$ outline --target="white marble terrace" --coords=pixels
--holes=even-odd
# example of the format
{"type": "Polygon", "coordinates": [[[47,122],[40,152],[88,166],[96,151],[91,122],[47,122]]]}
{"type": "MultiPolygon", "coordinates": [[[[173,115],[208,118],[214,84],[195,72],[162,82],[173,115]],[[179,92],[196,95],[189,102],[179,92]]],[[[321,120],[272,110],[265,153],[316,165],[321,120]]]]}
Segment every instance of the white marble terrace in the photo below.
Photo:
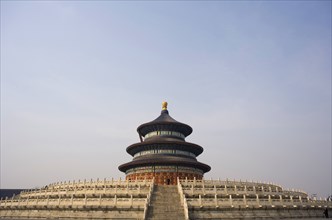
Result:
{"type": "Polygon", "coordinates": [[[179,180],[178,184],[179,192],[181,196],[182,202],[185,208],[225,208],[229,209],[236,208],[313,208],[332,208],[332,201],[328,201],[325,199],[310,199],[306,193],[300,190],[285,190],[280,185],[268,183],[228,180],[185,180],[179,180]]]}
{"type": "Polygon", "coordinates": [[[39,189],[34,189],[22,192],[18,195],[0,201],[0,209],[81,209],[100,209],[104,208],[121,209],[138,209],[143,211],[145,216],[150,202],[150,198],[153,191],[154,180],[135,180],[131,181],[125,180],[105,180],[107,179],[99,180],[91,180],[89,181],[78,181],[54,183],[39,189]]]}

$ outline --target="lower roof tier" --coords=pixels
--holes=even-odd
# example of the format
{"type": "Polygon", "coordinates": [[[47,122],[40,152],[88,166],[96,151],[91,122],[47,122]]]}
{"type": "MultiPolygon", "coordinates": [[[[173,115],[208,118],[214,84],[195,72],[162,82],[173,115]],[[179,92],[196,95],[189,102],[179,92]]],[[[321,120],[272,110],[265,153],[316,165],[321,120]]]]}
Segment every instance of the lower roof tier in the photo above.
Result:
{"type": "Polygon", "coordinates": [[[196,156],[200,155],[203,151],[203,148],[200,146],[192,143],[180,141],[176,141],[172,140],[173,141],[163,140],[157,140],[159,141],[148,142],[144,142],[136,143],[127,147],[126,151],[131,155],[133,156],[137,153],[141,151],[144,151],[158,149],[165,149],[187,151],[192,153],[196,155],[196,156]]]}
{"type": "Polygon", "coordinates": [[[203,171],[205,173],[210,171],[211,167],[205,164],[189,158],[180,157],[176,156],[167,155],[158,156],[160,155],[155,155],[155,156],[148,158],[134,160],[130,162],[123,164],[118,167],[120,171],[125,172],[129,169],[144,166],[166,165],[171,166],[181,166],[199,169],[203,171]]]}

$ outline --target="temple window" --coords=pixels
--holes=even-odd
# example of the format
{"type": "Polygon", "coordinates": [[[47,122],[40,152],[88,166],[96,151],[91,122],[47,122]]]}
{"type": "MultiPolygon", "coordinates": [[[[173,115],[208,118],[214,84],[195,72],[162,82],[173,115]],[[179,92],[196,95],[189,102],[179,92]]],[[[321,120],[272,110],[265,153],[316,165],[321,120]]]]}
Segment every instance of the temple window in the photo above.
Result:
{"type": "Polygon", "coordinates": [[[179,137],[183,139],[185,139],[185,137],[182,133],[173,131],[155,131],[151,132],[145,135],[144,137],[145,139],[148,138],[155,136],[170,136],[179,137]]]}
{"type": "Polygon", "coordinates": [[[169,149],[155,149],[153,150],[149,150],[137,152],[134,156],[134,158],[140,156],[151,154],[167,154],[182,155],[189,156],[195,158],[196,158],[196,155],[190,152],[186,151],[177,150],[169,149]]]}

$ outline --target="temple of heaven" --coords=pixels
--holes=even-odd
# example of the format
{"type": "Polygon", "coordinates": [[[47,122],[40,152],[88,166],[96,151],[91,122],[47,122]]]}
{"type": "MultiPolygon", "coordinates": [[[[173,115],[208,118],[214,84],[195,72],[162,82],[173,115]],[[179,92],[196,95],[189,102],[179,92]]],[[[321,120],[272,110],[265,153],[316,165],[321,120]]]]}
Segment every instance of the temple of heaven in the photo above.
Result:
{"type": "Polygon", "coordinates": [[[212,169],[208,165],[198,162],[196,158],[198,156],[203,152],[203,148],[196,144],[190,143],[185,141],[185,138],[191,134],[193,130],[189,125],[174,120],[169,114],[167,107],[167,102],[163,102],[160,116],[150,122],[140,125],[137,129],[140,138],[140,142],[131,145],[125,150],[134,157],[132,161],[119,166],[119,170],[125,172],[127,180],[142,179],[154,179],[156,184],[161,185],[173,185],[177,184],[177,178],[182,179],[202,179],[204,174],[212,169]]]}
{"type": "Polygon", "coordinates": [[[151,122],[140,125],[137,129],[141,141],[127,147],[127,152],[133,156],[133,160],[119,166],[119,170],[126,174],[126,178],[117,180],[108,178],[93,180],[79,180],[55,182],[40,188],[16,191],[17,195],[8,196],[8,194],[2,197],[0,192],[0,219],[106,219],[175,220],[254,219],[294,219],[311,218],[316,219],[326,217],[332,212],[332,198],[324,199],[312,198],[305,192],[301,190],[286,189],[275,183],[222,179],[207,180],[203,178],[204,174],[210,171],[210,166],[197,161],[196,157],[203,153],[203,148],[196,144],[186,142],[185,138],[191,134],[193,130],[189,125],[176,121],[169,115],[166,102],[163,101],[161,115],[151,122]]]}

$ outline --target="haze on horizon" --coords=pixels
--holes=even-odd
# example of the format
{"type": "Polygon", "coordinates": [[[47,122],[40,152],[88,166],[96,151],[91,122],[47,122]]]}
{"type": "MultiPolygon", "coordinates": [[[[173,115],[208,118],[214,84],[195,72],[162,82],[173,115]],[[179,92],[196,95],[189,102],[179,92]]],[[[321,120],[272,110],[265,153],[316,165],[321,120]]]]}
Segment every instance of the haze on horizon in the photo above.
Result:
{"type": "Polygon", "coordinates": [[[332,195],[331,136],[331,1],[179,1],[123,1],[1,1],[1,171],[0,188],[28,188],[44,186],[53,182],[94,178],[124,178],[124,174],[118,171],[118,166],[133,159],[125,151],[126,147],[140,141],[135,129],[141,124],[159,117],[162,101],[168,101],[169,114],[177,120],[190,125],[195,131],[185,140],[201,145],[205,150],[197,159],[212,166],[212,170],[204,178],[223,179],[252,180],[278,183],[286,188],[295,188],[324,197],[332,195]]]}

